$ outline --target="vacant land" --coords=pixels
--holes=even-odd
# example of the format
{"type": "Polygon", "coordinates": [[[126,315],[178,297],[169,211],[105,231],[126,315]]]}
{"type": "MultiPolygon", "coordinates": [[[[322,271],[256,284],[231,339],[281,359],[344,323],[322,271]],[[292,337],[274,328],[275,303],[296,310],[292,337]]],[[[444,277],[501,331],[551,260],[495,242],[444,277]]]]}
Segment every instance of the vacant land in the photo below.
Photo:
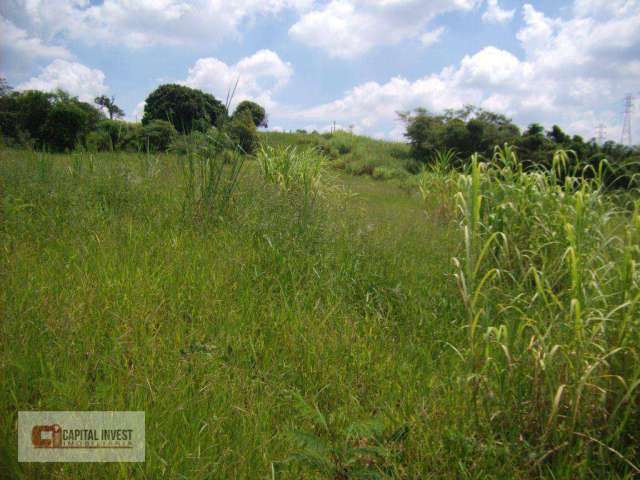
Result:
{"type": "Polygon", "coordinates": [[[632,478],[638,471],[639,394],[638,327],[640,216],[630,197],[611,199],[590,183],[566,185],[558,178],[518,172],[507,150],[494,170],[471,167],[467,175],[445,171],[424,172],[409,189],[320,167],[310,180],[270,162],[283,152],[266,150],[261,158],[223,166],[213,195],[206,180],[214,167],[201,158],[125,154],[55,155],[5,150],[0,153],[0,268],[2,315],[0,326],[0,476],[12,478],[599,478],[632,478]],[[17,464],[16,423],[18,410],[145,410],[148,427],[145,464],[17,464]]]}

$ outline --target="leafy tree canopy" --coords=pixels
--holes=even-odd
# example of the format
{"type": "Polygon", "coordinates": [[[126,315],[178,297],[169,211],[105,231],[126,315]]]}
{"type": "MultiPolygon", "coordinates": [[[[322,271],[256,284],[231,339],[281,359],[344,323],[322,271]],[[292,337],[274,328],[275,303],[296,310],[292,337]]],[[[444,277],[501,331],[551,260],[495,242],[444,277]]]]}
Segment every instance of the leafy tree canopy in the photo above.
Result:
{"type": "Polygon", "coordinates": [[[251,101],[246,100],[239,103],[234,112],[233,117],[237,117],[241,112],[246,111],[250,114],[256,127],[268,127],[267,118],[265,110],[263,107],[256,103],[251,101]]]}
{"type": "Polygon", "coordinates": [[[165,84],[155,89],[146,99],[145,111],[142,121],[143,125],[147,125],[153,120],[161,120],[170,122],[179,132],[188,133],[194,130],[205,131],[212,126],[222,125],[228,114],[226,107],[212,95],[183,85],[171,84],[165,84]]]}
{"type": "Polygon", "coordinates": [[[113,97],[110,98],[105,95],[101,95],[94,99],[94,103],[103,108],[107,110],[110,119],[113,120],[115,116],[116,119],[124,117],[124,111],[119,107],[115,103],[115,98],[113,97]]]}

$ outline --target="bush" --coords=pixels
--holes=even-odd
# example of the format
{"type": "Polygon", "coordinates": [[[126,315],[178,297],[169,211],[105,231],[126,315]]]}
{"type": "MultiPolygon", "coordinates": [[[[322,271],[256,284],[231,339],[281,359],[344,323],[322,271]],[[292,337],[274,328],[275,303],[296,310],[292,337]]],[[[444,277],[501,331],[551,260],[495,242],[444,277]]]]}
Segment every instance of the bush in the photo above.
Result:
{"type": "Polygon", "coordinates": [[[338,157],[338,153],[336,149],[328,142],[321,137],[318,140],[317,146],[316,148],[321,154],[330,159],[335,159],[338,157]]]}
{"type": "Polygon", "coordinates": [[[105,119],[98,122],[96,126],[96,131],[100,132],[102,135],[106,135],[109,139],[110,143],[106,150],[116,150],[121,149],[124,143],[131,125],[129,123],[122,121],[105,119]]]}
{"type": "Polygon", "coordinates": [[[405,170],[400,169],[392,167],[381,166],[375,167],[372,173],[372,177],[377,180],[403,179],[409,175],[405,170]]]}
{"type": "Polygon", "coordinates": [[[143,149],[155,152],[167,150],[177,135],[177,132],[173,125],[167,121],[159,120],[153,120],[142,127],[142,145],[143,149]]]}
{"type": "Polygon", "coordinates": [[[206,151],[211,154],[214,154],[228,150],[233,150],[234,146],[233,142],[225,132],[215,128],[211,128],[206,132],[195,131],[187,135],[177,135],[173,140],[169,148],[173,152],[181,155],[185,155],[194,152],[202,152],[206,151]]]}
{"type": "Polygon", "coordinates": [[[85,144],[87,149],[92,152],[107,151],[112,151],[113,145],[111,139],[107,132],[98,130],[88,133],[85,140],[85,144]]]}
{"type": "Polygon", "coordinates": [[[266,113],[264,108],[258,104],[254,102],[246,100],[239,103],[232,117],[238,116],[241,112],[246,111],[250,114],[256,127],[268,127],[266,113]]]}
{"type": "Polygon", "coordinates": [[[238,146],[243,151],[248,154],[252,154],[254,151],[258,143],[257,130],[252,117],[249,111],[243,110],[233,117],[228,126],[228,134],[233,144],[238,146]]]}
{"type": "Polygon", "coordinates": [[[337,151],[341,155],[345,155],[351,152],[353,148],[353,139],[351,135],[342,133],[341,135],[335,134],[333,140],[332,138],[331,144],[337,151]]]}
{"type": "Polygon", "coordinates": [[[350,174],[358,176],[361,175],[371,175],[376,167],[368,162],[364,160],[356,160],[346,164],[345,171],[350,174]]]}

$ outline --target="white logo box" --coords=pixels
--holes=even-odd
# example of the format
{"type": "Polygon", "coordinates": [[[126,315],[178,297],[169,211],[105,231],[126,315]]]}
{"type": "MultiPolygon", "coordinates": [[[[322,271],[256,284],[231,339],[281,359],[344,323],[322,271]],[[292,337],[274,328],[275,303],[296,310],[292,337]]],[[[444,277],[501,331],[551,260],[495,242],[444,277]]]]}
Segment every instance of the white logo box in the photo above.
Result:
{"type": "Polygon", "coordinates": [[[141,411],[19,411],[18,415],[18,462],[145,462],[145,413],[141,411]]]}

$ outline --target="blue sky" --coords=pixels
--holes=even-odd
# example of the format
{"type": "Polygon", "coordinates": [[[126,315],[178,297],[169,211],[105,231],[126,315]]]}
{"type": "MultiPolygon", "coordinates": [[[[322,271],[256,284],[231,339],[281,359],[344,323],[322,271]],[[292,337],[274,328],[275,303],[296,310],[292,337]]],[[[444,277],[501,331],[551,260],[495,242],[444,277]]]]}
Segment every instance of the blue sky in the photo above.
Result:
{"type": "MultiPolygon", "coordinates": [[[[228,88],[239,78],[237,100],[252,99],[266,105],[271,129],[327,129],[333,122],[376,137],[399,139],[403,133],[395,112],[423,106],[434,112],[470,103],[509,115],[521,126],[537,121],[547,126],[557,123],[570,132],[591,138],[600,123],[607,125],[607,137],[619,141],[624,94],[640,92],[640,6],[638,0],[594,0],[518,2],[513,0],[191,0],[4,0],[0,6],[0,72],[16,89],[65,89],[87,101],[99,94],[113,95],[131,120],[141,116],[147,94],[161,83],[178,82],[205,90],[224,100],[228,88]]],[[[633,117],[635,142],[640,138],[638,107],[633,117]]]]}

